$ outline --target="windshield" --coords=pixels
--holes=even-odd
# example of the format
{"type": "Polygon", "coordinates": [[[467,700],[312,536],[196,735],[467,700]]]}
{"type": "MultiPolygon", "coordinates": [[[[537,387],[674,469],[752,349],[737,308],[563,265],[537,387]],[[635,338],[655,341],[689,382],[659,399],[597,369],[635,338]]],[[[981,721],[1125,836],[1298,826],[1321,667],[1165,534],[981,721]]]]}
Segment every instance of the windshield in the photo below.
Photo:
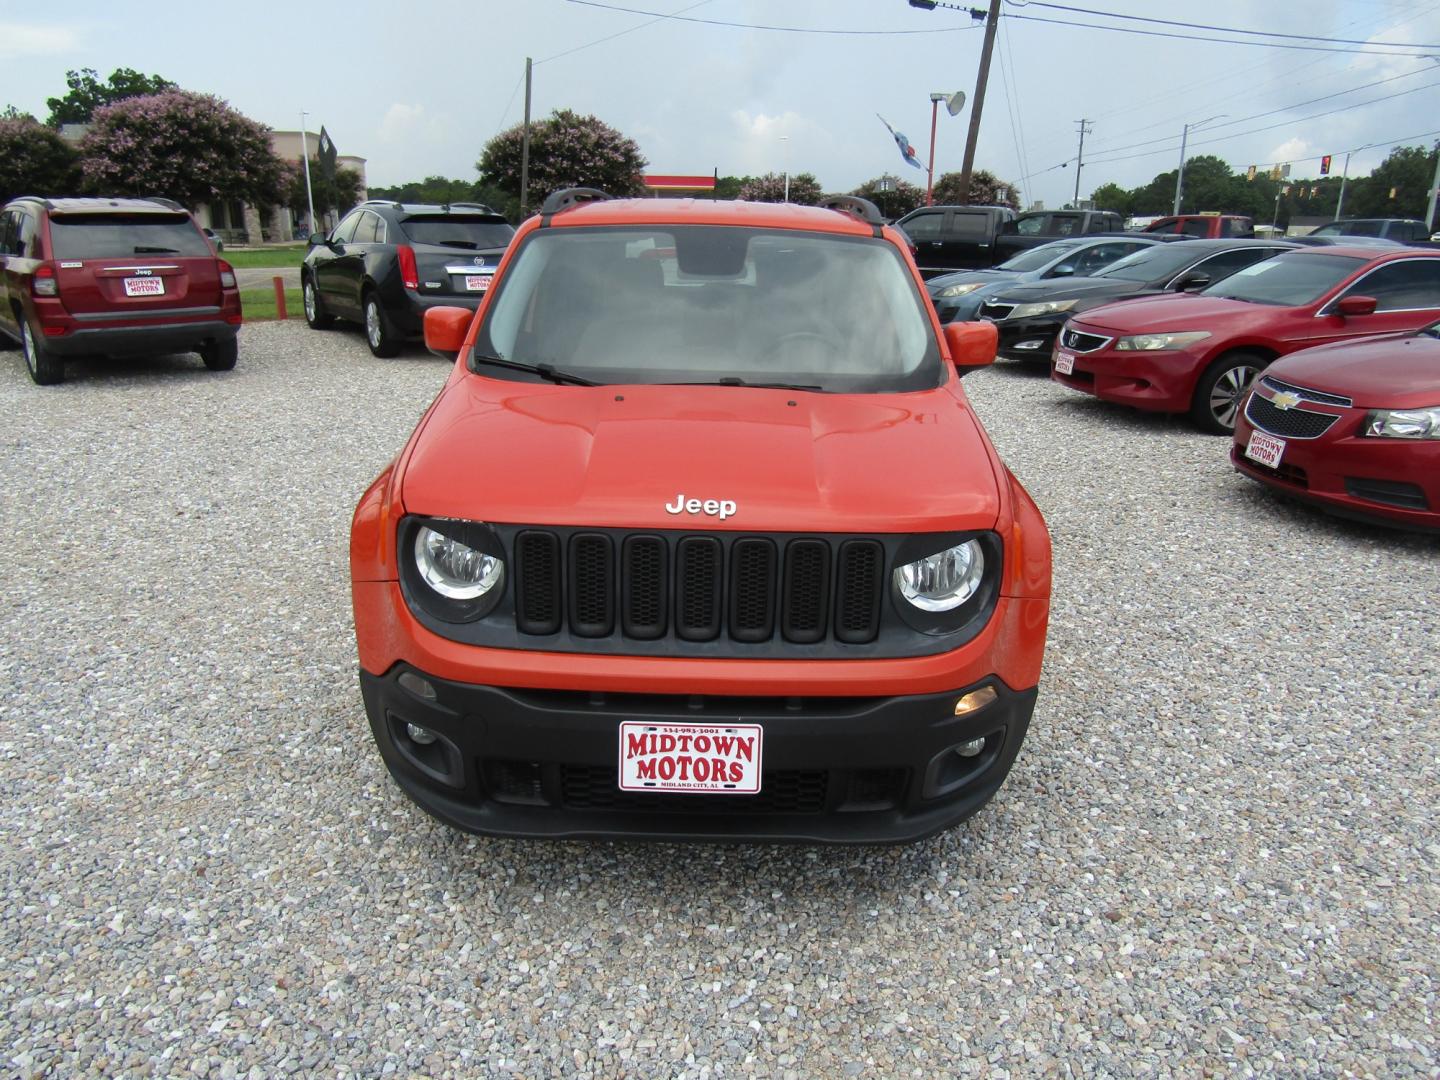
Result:
{"type": "Polygon", "coordinates": [[[401,227],[413,244],[448,246],[466,250],[505,248],[514,232],[513,228],[502,219],[491,217],[470,217],[449,214],[425,217],[413,216],[404,220],[401,227]]]}
{"type": "Polygon", "coordinates": [[[51,217],[51,236],[54,257],[60,259],[113,258],[152,254],[161,254],[209,258],[212,253],[207,241],[187,216],[101,214],[87,215],[57,215],[51,217]]]}
{"type": "Polygon", "coordinates": [[[1202,295],[1221,297],[1280,306],[1298,306],[1312,302],[1366,263],[1363,259],[1304,252],[1291,252],[1261,261],[1244,268],[1202,291],[1202,295]]]}
{"type": "Polygon", "coordinates": [[[1097,278],[1116,279],[1138,282],[1148,282],[1167,278],[1203,256],[1190,243],[1182,242],[1146,248],[1117,261],[1107,268],[1092,275],[1097,278]]]}
{"type": "MultiPolygon", "coordinates": [[[[531,232],[490,299],[475,351],[530,365],[544,364],[598,383],[767,382],[846,392],[892,392],[932,388],[944,377],[926,306],[896,247],[874,238],[717,226],[551,228],[531,232]]],[[[507,377],[501,368],[476,366],[487,375],[507,377]]]]}
{"type": "Polygon", "coordinates": [[[1023,252],[996,267],[996,269],[1015,272],[1026,272],[1042,269],[1081,246],[1080,241],[1066,241],[1046,244],[1023,252]]]}

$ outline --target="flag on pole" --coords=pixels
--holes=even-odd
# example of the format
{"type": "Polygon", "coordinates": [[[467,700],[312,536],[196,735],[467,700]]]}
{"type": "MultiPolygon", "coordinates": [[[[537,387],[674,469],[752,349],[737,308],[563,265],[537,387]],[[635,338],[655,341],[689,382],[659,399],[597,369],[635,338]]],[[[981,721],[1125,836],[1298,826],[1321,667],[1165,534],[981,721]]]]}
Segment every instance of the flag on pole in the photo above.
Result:
{"type": "Polygon", "coordinates": [[[877,113],[877,116],[890,132],[896,143],[905,161],[916,168],[923,168],[916,155],[916,150],[905,135],[897,131],[877,113]]]}

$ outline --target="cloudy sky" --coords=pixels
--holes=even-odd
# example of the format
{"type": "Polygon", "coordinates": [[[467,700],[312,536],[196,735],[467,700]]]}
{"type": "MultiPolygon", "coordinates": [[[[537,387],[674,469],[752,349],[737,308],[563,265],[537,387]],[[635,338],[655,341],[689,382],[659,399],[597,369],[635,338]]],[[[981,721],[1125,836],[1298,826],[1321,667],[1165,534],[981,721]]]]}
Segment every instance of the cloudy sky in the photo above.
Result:
{"type": "MultiPolygon", "coordinates": [[[[908,135],[924,160],[929,142],[930,92],[974,89],[983,36],[980,23],[961,10],[919,11],[900,0],[482,0],[470,3],[272,2],[188,6],[183,16],[83,0],[48,7],[1,0],[0,58],[7,76],[0,100],[44,117],[46,97],[63,93],[66,69],[132,67],[226,99],[244,113],[276,128],[297,128],[303,108],[313,131],[324,123],[342,153],[367,157],[370,184],[389,184],[433,174],[470,178],[484,142],[522,117],[524,60],[534,58],[533,115],[564,107],[596,115],[636,139],[654,172],[739,174],[809,170],[830,190],[844,190],[887,172],[924,184],[924,173],[903,164],[877,113],[908,135]]],[[[1057,205],[1074,195],[1077,120],[1091,119],[1080,180],[1082,198],[1106,180],[1132,187],[1175,165],[1182,126],[1191,123],[1190,153],[1216,153],[1236,167],[1291,161],[1298,176],[1318,173],[1318,156],[1355,150],[1351,173],[1373,169],[1393,143],[1433,142],[1440,134],[1440,0],[1065,0],[1066,4],[1005,0],[975,163],[1021,185],[1024,200],[1057,205]],[[1296,42],[1338,50],[1322,52],[1137,35],[1045,20],[1219,37],[1216,31],[1096,17],[1075,8],[1237,28],[1406,45],[1390,55],[1369,54],[1375,46],[1296,42]]],[[[960,168],[969,113],[940,115],[935,174],[960,168]]]]}

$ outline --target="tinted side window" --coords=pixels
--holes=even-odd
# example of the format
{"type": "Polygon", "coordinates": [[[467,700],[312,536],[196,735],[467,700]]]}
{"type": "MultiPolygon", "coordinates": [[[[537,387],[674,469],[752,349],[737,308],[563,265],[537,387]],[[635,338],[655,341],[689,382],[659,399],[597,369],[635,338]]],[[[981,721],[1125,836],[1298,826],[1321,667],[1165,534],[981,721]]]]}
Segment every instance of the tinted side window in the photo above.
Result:
{"type": "Polygon", "coordinates": [[[376,227],[379,220],[377,216],[369,212],[362,214],[354,234],[353,243],[374,243],[376,239],[376,227]]]}
{"type": "Polygon", "coordinates": [[[1384,265],[1351,286],[1344,295],[1370,296],[1377,300],[1377,311],[1387,311],[1440,308],[1440,259],[1412,259],[1384,265]]]}
{"type": "Polygon", "coordinates": [[[350,242],[353,238],[363,216],[363,212],[357,211],[352,213],[342,220],[330,237],[332,242],[343,243],[350,242]]]}
{"type": "Polygon", "coordinates": [[[1193,219],[1181,222],[1179,231],[1193,237],[1208,237],[1210,232],[1210,224],[1208,220],[1198,219],[1193,219]]]}
{"type": "Polygon", "coordinates": [[[5,255],[18,254],[17,248],[11,245],[17,236],[17,231],[14,220],[15,216],[14,212],[6,211],[0,215],[0,253],[5,255]]]}
{"type": "Polygon", "coordinates": [[[1362,220],[1345,224],[1343,232],[1348,235],[1379,237],[1382,232],[1384,224],[1382,221],[1362,220]]]}
{"type": "Polygon", "coordinates": [[[1049,219],[1047,215],[1024,218],[1015,223],[1015,231],[1022,235],[1044,235],[1049,219]]]}
{"type": "Polygon", "coordinates": [[[944,216],[943,212],[933,212],[918,215],[904,222],[903,229],[914,241],[938,239],[942,231],[944,216]]]}
{"type": "Polygon", "coordinates": [[[1195,266],[1192,271],[1209,275],[1212,283],[1220,281],[1241,269],[1270,257],[1277,253],[1277,249],[1263,248],[1248,248],[1219,254],[1203,261],[1195,266]]]}

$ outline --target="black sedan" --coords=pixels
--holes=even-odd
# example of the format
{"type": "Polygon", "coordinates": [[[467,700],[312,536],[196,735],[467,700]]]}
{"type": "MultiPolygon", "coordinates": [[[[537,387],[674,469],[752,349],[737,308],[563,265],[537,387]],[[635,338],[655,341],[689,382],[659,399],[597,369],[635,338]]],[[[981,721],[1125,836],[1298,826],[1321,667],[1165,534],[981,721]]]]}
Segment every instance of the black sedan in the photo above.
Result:
{"type": "Polygon", "coordinates": [[[979,318],[997,323],[1000,356],[1049,362],[1056,336],[1067,319],[1080,311],[1126,299],[1163,293],[1196,292],[1254,263],[1297,246],[1287,242],[1232,238],[1211,240],[1199,239],[1141,250],[1117,262],[1093,276],[1016,285],[998,290],[979,307],[979,318]]]}
{"type": "Polygon", "coordinates": [[[441,305],[477,308],[515,231],[503,217],[482,204],[417,205],[371,199],[353,210],[327,235],[313,234],[301,270],[302,296],[307,323],[315,330],[328,328],[337,317],[362,324],[372,353],[384,357],[397,355],[406,339],[422,334],[425,309],[441,305]]]}
{"type": "Polygon", "coordinates": [[[1055,278],[1093,275],[1132,253],[1165,243],[1165,236],[1123,235],[1104,235],[1061,239],[1021,252],[995,268],[954,272],[929,279],[926,286],[941,322],[976,320],[982,301],[1009,285],[1055,278]]]}

